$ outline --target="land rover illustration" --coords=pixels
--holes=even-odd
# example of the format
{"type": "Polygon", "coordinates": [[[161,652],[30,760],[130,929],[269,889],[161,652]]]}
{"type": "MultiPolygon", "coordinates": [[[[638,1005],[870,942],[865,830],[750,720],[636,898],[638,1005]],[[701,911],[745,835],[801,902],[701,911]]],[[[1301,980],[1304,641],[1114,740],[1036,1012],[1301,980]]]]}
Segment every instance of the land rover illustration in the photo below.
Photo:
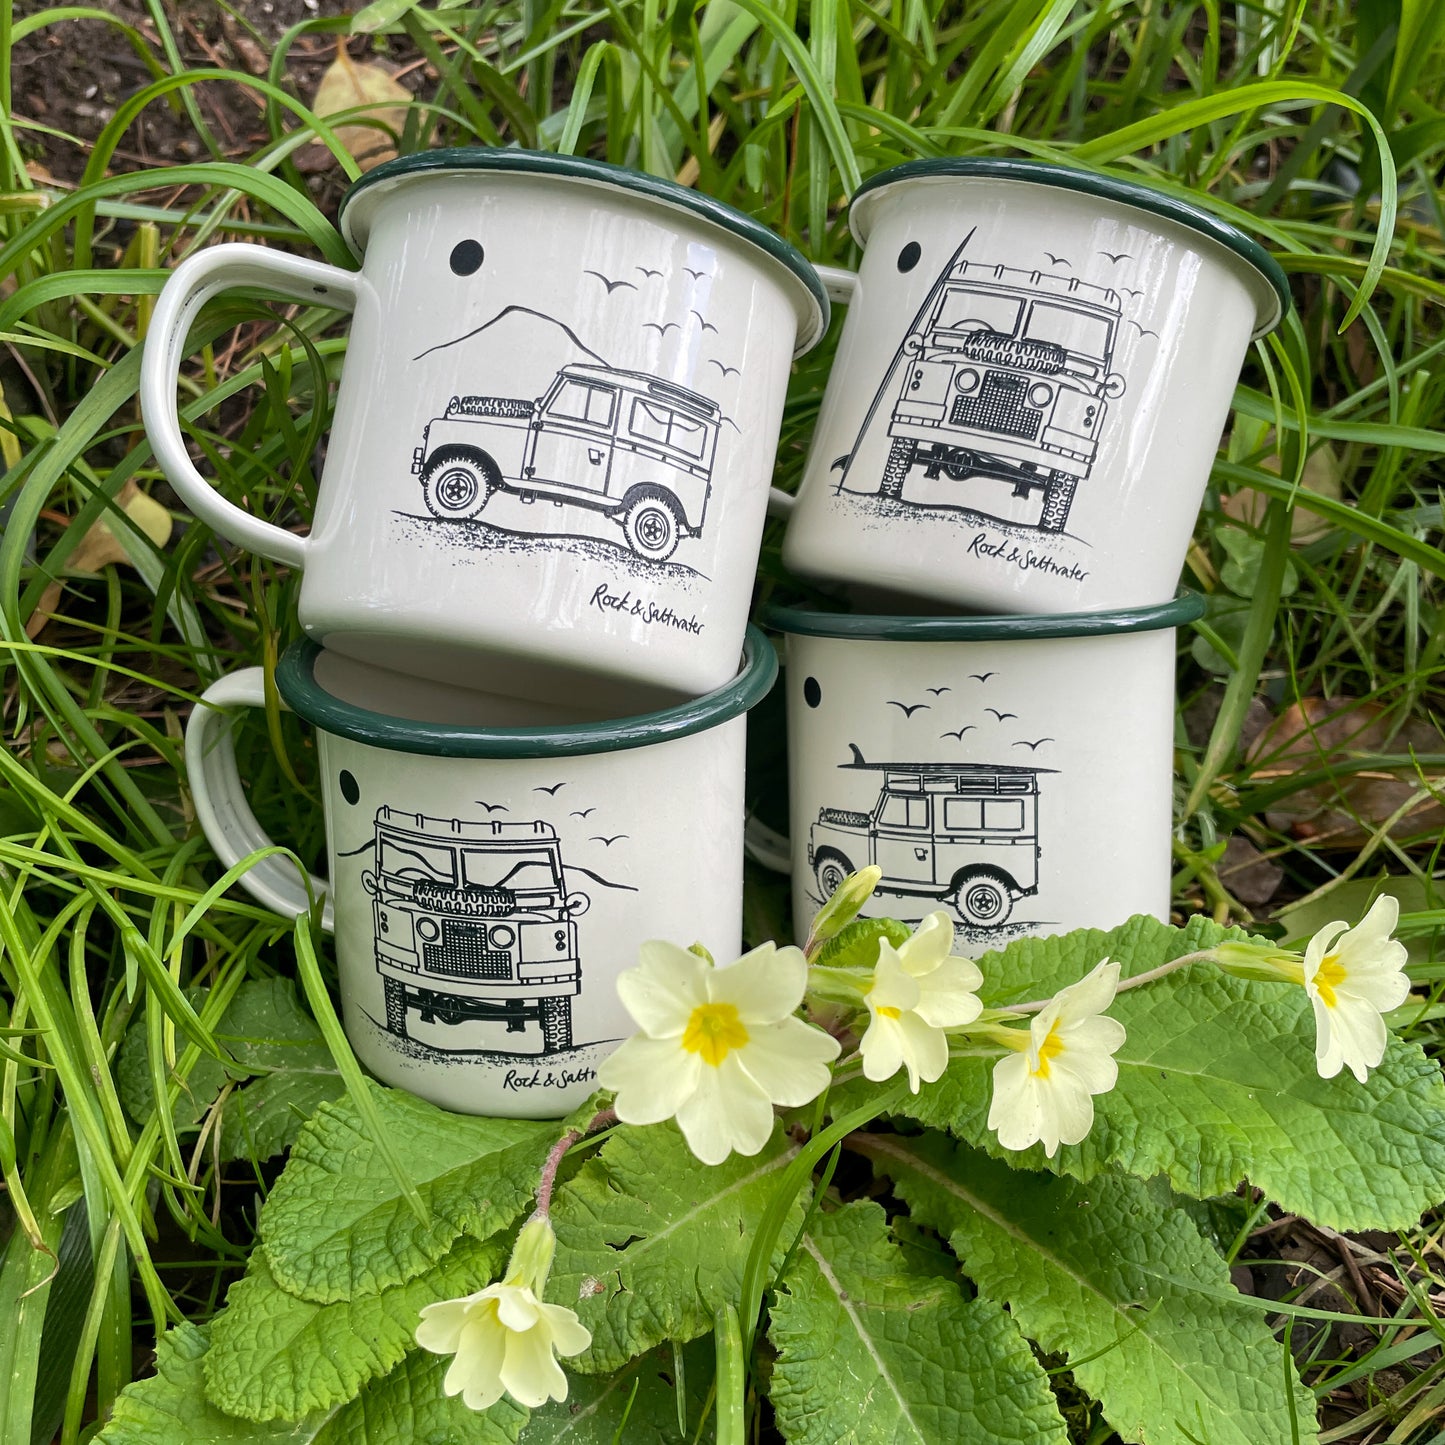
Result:
{"type": "Polygon", "coordinates": [[[384,983],[386,1029],[406,1038],[409,1009],[417,1009],[423,1022],[505,1021],[509,1032],[522,1032],[530,1019],[539,1022],[544,1054],[572,1047],[572,1000],[580,991],[581,976],[575,919],[588,909],[588,895],[567,892],[557,833],[546,823],[469,822],[402,812],[382,806],[375,817],[375,870],[363,874],[363,885],[372,897],[376,964],[384,983]]]}
{"type": "Polygon", "coordinates": [[[877,403],[887,408],[890,447],[879,494],[900,501],[906,476],[918,465],[929,479],[989,477],[1011,484],[1014,497],[1043,493],[1039,526],[1046,531],[1064,530],[1078,483],[1091,471],[1109,402],[1124,394],[1125,377],[1110,369],[1120,324],[1121,297],[1113,290],[1068,277],[960,259],[955,252],[904,339],[877,403]]]}
{"type": "Polygon", "coordinates": [[[850,872],[873,864],[882,869],[881,891],[947,900],[965,923],[977,928],[997,928],[1008,920],[1016,900],[1038,892],[1037,801],[1040,775],[1054,770],[1022,766],[975,763],[869,763],[854,746],[854,761],[841,767],[881,773],[880,793],[870,813],[823,807],[810,831],[807,857],[823,899],[827,899],[850,872]]]}
{"type": "Polygon", "coordinates": [[[478,517],[495,491],[506,488],[530,502],[540,498],[577,504],[604,512],[619,523],[629,547],[642,558],[662,562],[672,555],[681,537],[702,534],[721,417],[716,401],[648,374],[578,364],[562,367],[544,395],[535,400],[493,396],[453,395],[443,415],[427,423],[411,467],[420,476],[424,504],[438,519],[469,520],[478,517]]]}

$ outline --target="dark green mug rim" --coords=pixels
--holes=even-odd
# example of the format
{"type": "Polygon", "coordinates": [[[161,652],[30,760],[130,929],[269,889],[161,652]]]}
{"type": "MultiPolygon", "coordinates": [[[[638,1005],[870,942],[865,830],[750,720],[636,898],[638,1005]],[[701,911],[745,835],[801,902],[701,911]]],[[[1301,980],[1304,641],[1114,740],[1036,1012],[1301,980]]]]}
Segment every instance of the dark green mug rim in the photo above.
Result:
{"type": "Polygon", "coordinates": [[[337,698],[317,681],[314,668],[323,649],[311,639],[301,639],[286,649],[275,668],[278,691],[291,710],[324,732],[381,749],[414,755],[458,758],[525,759],[607,753],[645,747],[703,732],[741,716],[771,690],[778,673],[777,653],[759,629],[749,625],[745,637],[741,670],[731,682],[708,694],[659,710],[615,720],[530,727],[498,727],[424,722],[380,713],[337,698]]]}
{"type": "Polygon", "coordinates": [[[1293,306],[1285,270],[1263,246],[1239,228],[1199,206],[1137,182],[1046,161],[1008,157],[963,157],[914,160],[880,171],[866,179],[853,196],[849,214],[850,228],[861,246],[868,232],[857,203],[864,197],[901,181],[943,177],[981,178],[1025,182],[1081,192],[1160,216],[1200,233],[1229,250],[1256,270],[1272,290],[1278,307],[1272,315],[1258,315],[1254,339],[1273,331],[1293,306]]]}
{"type": "Polygon", "coordinates": [[[440,148],[402,156],[376,166],[350,187],[339,205],[338,224],[345,241],[360,259],[366,240],[364,227],[359,237],[353,211],[356,200],[389,181],[421,174],[483,171],[561,176],[612,186],[691,213],[757,246],[801,283],[812,306],[812,327],[800,324],[794,355],[805,353],[826,333],[830,318],[830,303],[821,278],[802,253],[764,224],[725,203],[664,178],[582,156],[481,146],[440,148]]]}
{"type": "Polygon", "coordinates": [[[1172,600],[1164,603],[1103,611],[1038,615],[983,614],[936,616],[830,613],[811,608],[771,604],[763,609],[761,622],[774,630],[788,634],[843,639],[932,642],[971,641],[1019,641],[1116,635],[1175,628],[1197,620],[1205,612],[1205,597],[1188,589],[1181,589],[1172,600]]]}

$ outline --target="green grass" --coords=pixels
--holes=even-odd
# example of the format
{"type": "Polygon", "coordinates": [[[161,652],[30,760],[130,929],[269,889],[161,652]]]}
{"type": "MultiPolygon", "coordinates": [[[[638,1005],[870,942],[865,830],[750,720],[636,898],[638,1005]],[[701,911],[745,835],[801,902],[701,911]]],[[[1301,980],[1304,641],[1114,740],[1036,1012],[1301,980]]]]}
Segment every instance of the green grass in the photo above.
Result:
{"type": "MultiPolygon", "coordinates": [[[[1181,641],[1176,907],[1250,922],[1221,859],[1230,838],[1244,838],[1285,870],[1277,901],[1308,898],[1353,917],[1361,887],[1386,874],[1409,885],[1418,983],[1426,999],[1405,1028],[1438,1053],[1445,969],[1433,964],[1441,824],[1365,809],[1362,828],[1317,843],[1286,815],[1308,798],[1360,815],[1353,779],[1392,770],[1429,801],[1445,752],[1435,719],[1443,697],[1441,460],[1445,419],[1445,223],[1434,181],[1445,158],[1445,10],[1418,0],[1171,4],[905,0],[715,0],[696,13],[669,0],[545,0],[426,8],[380,0],[355,21],[381,50],[430,65],[397,139],[404,150],[469,141],[575,151],[682,179],[764,220],[822,263],[856,260],[840,210],[861,177],[912,156],[1025,153],[1101,167],[1195,197],[1264,240],[1291,272],[1299,312],[1249,359],[1185,578],[1211,595],[1206,623],[1181,641]],[[1307,697],[1372,726],[1343,766],[1242,747],[1256,697],[1276,710],[1307,697]],[[1337,481],[1337,499],[1300,489],[1309,463],[1337,481]],[[1290,505],[1320,519],[1309,540],[1291,544],[1290,505]],[[1224,504],[1246,485],[1264,495],[1242,522],[1224,504]]],[[[100,18],[153,76],[102,129],[74,193],[35,184],[26,169],[41,133],[11,102],[10,59],[75,12],[32,10],[20,19],[0,0],[0,319],[5,528],[0,545],[0,669],[7,748],[0,752],[0,1150],[9,1238],[0,1267],[0,1440],[77,1440],[105,1411],[167,1319],[205,1320],[243,1257],[274,1162],[221,1166],[183,1108],[191,1073],[220,1048],[211,1030],[243,980],[307,974],[320,1012],[335,970],[298,954],[290,928],[229,890],[192,824],[181,765],[180,726],[197,692],[227,669],[274,659],[295,632],[294,576],[223,548],[194,521],[159,549],[116,506],[128,482],[169,501],[138,422],[139,347],[166,268],[200,245],[251,238],[345,264],[347,251],[295,165],[298,149],[319,136],[350,174],[350,157],[286,84],[298,45],[347,32],[348,16],[319,15],[272,44],[268,79],[186,67],[169,5],[150,3],[147,31],[100,18]],[[183,116],[203,157],[145,172],[115,163],[138,116],[183,116]],[[228,80],[247,85],[267,139],[245,152],[212,127],[200,97],[228,80]],[[118,1050],[138,1030],[159,1107],[134,1120],[117,1094],[118,1050]],[[120,537],[133,565],[74,577],[66,560],[101,517],[120,537]]],[[[232,302],[208,310],[184,385],[191,433],[226,493],[270,517],[304,527],[314,499],[313,457],[345,346],[333,315],[232,302]]],[[[1346,1339],[1320,1321],[1294,1321],[1333,1440],[1433,1441],[1445,1423],[1440,1218],[1338,1273],[1334,1308],[1378,1316],[1346,1339]]],[[[264,824],[314,867],[322,848],[313,748],[290,718],[277,713],[245,737],[242,759],[264,824]]],[[[832,352],[828,343],[795,369],[777,478],[795,486],[832,352]]],[[[749,931],[782,930],[780,887],[750,873],[749,931]]],[[[777,757],[758,757],[762,810],[777,810],[777,757]]],[[[1278,1238],[1242,1231],[1243,1257],[1265,1258],[1278,1238]]],[[[781,582],[774,535],[760,569],[765,592],[781,582]]],[[[1080,1406],[1078,1440],[1110,1439],[1080,1406]]]]}

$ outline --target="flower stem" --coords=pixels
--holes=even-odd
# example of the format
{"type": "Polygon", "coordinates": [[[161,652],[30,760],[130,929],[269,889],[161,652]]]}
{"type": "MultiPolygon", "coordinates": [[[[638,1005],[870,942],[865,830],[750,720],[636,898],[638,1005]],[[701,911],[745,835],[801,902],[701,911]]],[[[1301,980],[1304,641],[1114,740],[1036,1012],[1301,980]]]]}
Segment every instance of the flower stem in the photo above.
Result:
{"type": "MultiPolygon", "coordinates": [[[[1116,990],[1116,994],[1154,982],[1193,963],[1211,960],[1213,956],[1213,949],[1205,949],[1181,956],[1153,969],[1120,982],[1116,990]]],[[[1022,1014],[1039,1012],[1051,1002],[1051,998],[1024,1003],[1002,1005],[1008,1012],[1022,1014]]]]}
{"type": "Polygon", "coordinates": [[[545,1158],[539,1179],[532,1219],[549,1219],[551,1202],[561,1161],[572,1147],[584,1138],[612,1125],[616,1120],[615,1112],[610,1108],[599,1111],[584,1129],[570,1129],[552,1147],[545,1158]]]}

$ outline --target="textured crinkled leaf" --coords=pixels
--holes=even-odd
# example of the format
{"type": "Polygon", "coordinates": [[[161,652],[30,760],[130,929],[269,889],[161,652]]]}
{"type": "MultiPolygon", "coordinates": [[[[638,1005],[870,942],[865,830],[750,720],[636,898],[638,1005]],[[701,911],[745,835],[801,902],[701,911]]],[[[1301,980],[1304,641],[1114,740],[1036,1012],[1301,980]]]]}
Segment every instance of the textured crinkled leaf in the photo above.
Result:
{"type": "Polygon", "coordinates": [[[96,1438],[98,1445],[514,1445],[528,1413],[505,1397],[483,1414],[468,1409],[458,1397],[446,1398],[442,1386],[449,1360],[419,1351],[345,1406],[314,1412],[298,1421],[263,1424],[226,1415],[207,1400],[204,1387],[205,1332],[184,1323],[169,1331],[157,1348],[157,1374],[126,1387],[116,1401],[111,1420],[96,1438]]]}
{"type": "MultiPolygon", "coordinates": [[[[1204,962],[1119,996],[1108,1012],[1126,1026],[1116,1088],[1095,1100],[1096,1118],[1088,1138],[1046,1161],[1041,1146],[1009,1156],[986,1126],[993,1062],[959,1057],[941,1079],[908,1100],[905,1113],[1027,1168],[1050,1168],[1085,1180],[1113,1166],[1144,1178],[1164,1173],[1177,1192],[1202,1197],[1228,1193],[1246,1178],[1286,1209],[1337,1229],[1404,1228],[1445,1195],[1445,1087],[1439,1068],[1416,1046],[1392,1038],[1381,1065],[1362,1086],[1348,1072],[1328,1081],[1318,1077],[1314,1057],[1314,1024],[1304,990],[1293,985],[1244,982],[1204,962]]],[[[1200,918],[1181,932],[1150,918],[1137,918],[1113,932],[1081,931],[1055,938],[1023,940],[979,962],[985,973],[984,998],[990,1005],[1041,998],[1080,978],[1105,956],[1121,961],[1126,978],[1233,935],[1200,918]]],[[[834,1089],[830,1103],[840,1113],[856,1106],[869,1086],[858,1081],[834,1089]]]]}
{"type": "Polygon", "coordinates": [[[855,920],[847,924],[819,950],[813,961],[814,965],[841,968],[873,968],[878,960],[880,940],[885,939],[897,947],[911,936],[912,930],[905,924],[889,918],[855,920]]]}
{"type": "Polygon", "coordinates": [[[433,1268],[409,1282],[377,1293],[323,1305],[290,1294],[276,1283],[261,1249],[253,1252],[246,1275],[229,1289],[226,1309],[213,1321],[205,1371],[209,1398],[226,1412],[259,1421],[300,1418],[309,1412],[348,1401],[369,1380],[385,1374],[416,1348],[415,1331],[423,1305],[472,1293],[491,1283],[506,1260],[506,1238],[479,1241],[464,1237],[433,1268]]]}
{"type": "Polygon", "coordinates": [[[566,1401],[551,1402],[533,1411],[517,1445],[616,1445],[619,1440],[628,1445],[691,1445],[714,1374],[713,1350],[707,1340],[683,1348],[686,1430],[679,1430],[673,1348],[664,1346],[645,1353],[610,1374],[590,1376],[569,1374],[569,1391],[566,1401]]]}
{"type": "Polygon", "coordinates": [[[421,1224],[402,1196],[395,1180],[349,1098],[323,1106],[301,1131],[287,1165],[260,1213],[260,1234],[275,1281],[289,1292],[323,1303],[376,1293],[414,1278],[440,1259],[463,1232],[484,1239],[506,1227],[533,1199],[541,1163],[557,1132],[555,1123],[453,1115],[403,1092],[372,1086],[377,1109],[406,1170],[431,1212],[430,1223],[421,1224]]]}
{"type": "Polygon", "coordinates": [[[983,1299],[965,1300],[952,1280],[911,1272],[903,1251],[890,1239],[883,1209],[862,1200],[813,1219],[794,1256],[771,1313],[770,1337],[778,1352],[770,1392],[780,1430],[795,1445],[832,1445],[844,1437],[861,1445],[953,1445],[957,1442],[1065,1442],[1069,1436],[1044,1374],[1015,1325],[997,1304],[983,1299]]]}
{"type": "MultiPolygon", "coordinates": [[[[668,1124],[642,1128],[622,1127],[556,1196],[551,1214],[559,1243],[547,1292],[552,1301],[575,1309],[593,1336],[592,1348],[568,1363],[588,1372],[612,1371],[637,1354],[668,1339],[688,1341],[711,1329],[716,1306],[723,1300],[736,1301],[754,1230],[795,1151],[777,1129],[763,1151],[749,1158],[734,1155],[719,1166],[704,1166],[690,1153],[677,1127],[668,1124]]],[[[801,1191],[781,1234],[785,1242],[796,1230],[804,1204],[801,1191]]]]}
{"type": "MultiPolygon", "coordinates": [[[[1049,1174],[1023,1173],[935,1134],[919,1140],[877,1136],[864,1150],[911,1207],[912,1217],[947,1237],[982,1294],[1008,1307],[1017,1326],[1047,1350],[1068,1356],[1077,1384],[1097,1399],[1120,1438],[1160,1445],[1246,1445],[1291,1440],[1291,1412],[1279,1378],[1285,1353],[1259,1312],[1221,1297],[1234,1295],[1225,1261],[1203,1238],[1185,1213],[1164,1203],[1162,1186],[1119,1175],[1099,1175],[1086,1185],[1049,1174]]],[[[1300,1441],[1317,1439],[1314,1399],[1288,1366],[1300,1441]]]]}
{"type": "MultiPolygon", "coordinates": [[[[222,1106],[220,1144],[221,1159],[267,1158],[289,1147],[304,1123],[324,1101],[339,1098],[345,1089],[318,1027],[299,1002],[293,982],[277,978],[244,982],[238,990],[214,1034],[243,1068],[231,1071],[215,1060],[203,1056],[190,1074],[175,1113],[180,1127],[197,1122],[214,1103],[227,1078],[238,1082],[222,1106]]],[[[148,1119],[154,1106],[143,1021],[130,1029],[123,1045],[118,1069],[119,1091],[127,1112],[139,1123],[148,1119]]],[[[207,990],[192,990],[187,996],[196,1007],[203,1001],[207,990]]]]}

